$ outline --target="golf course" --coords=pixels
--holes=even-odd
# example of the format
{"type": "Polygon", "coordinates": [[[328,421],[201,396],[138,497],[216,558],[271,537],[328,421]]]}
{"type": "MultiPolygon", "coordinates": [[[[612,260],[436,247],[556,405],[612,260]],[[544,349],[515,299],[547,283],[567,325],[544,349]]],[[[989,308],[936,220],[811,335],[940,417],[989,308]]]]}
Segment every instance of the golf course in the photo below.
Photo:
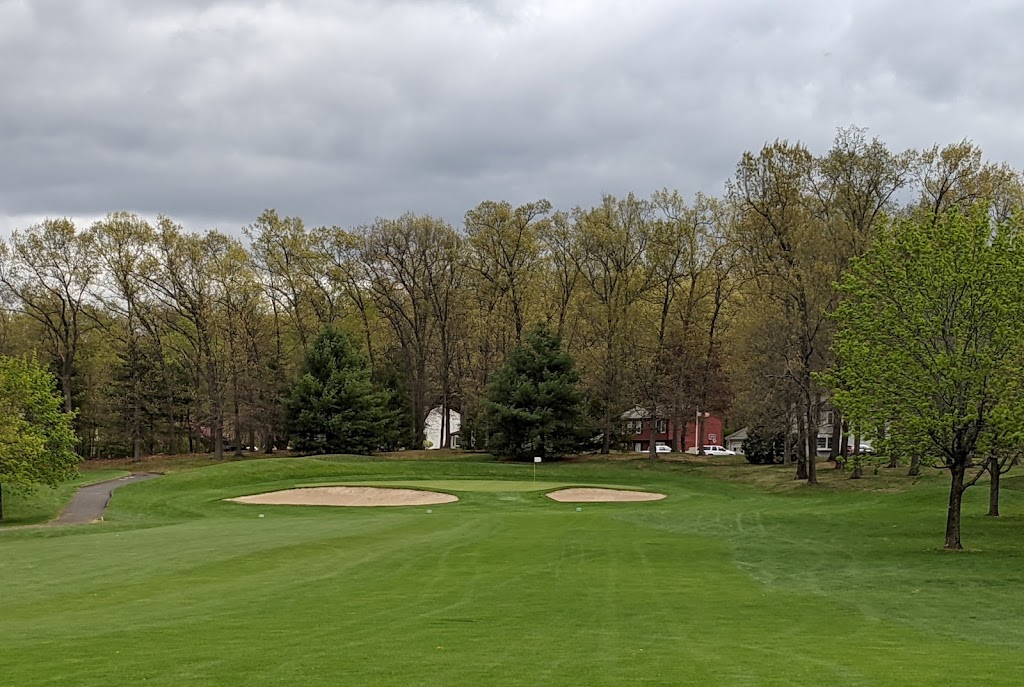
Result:
{"type": "MultiPolygon", "coordinates": [[[[826,475],[818,488],[792,482],[788,468],[733,463],[598,461],[543,464],[533,478],[533,465],[502,463],[481,455],[449,460],[391,460],[332,456],[246,460],[178,470],[116,489],[101,522],[64,527],[18,527],[56,516],[74,489],[9,503],[8,522],[0,531],[0,637],[0,684],[17,686],[430,685],[1018,685],[1024,668],[1024,475],[1004,478],[1003,517],[986,519],[987,491],[984,481],[964,499],[964,552],[941,551],[948,483],[944,472],[934,471],[916,480],[890,470],[855,481],[826,475]],[[238,503],[227,499],[320,485],[431,490],[458,498],[431,506],[356,507],[238,503]],[[602,503],[557,502],[546,493],[576,486],[664,493],[662,500],[602,503]]],[[[106,470],[78,485],[128,474],[106,470]]]]}

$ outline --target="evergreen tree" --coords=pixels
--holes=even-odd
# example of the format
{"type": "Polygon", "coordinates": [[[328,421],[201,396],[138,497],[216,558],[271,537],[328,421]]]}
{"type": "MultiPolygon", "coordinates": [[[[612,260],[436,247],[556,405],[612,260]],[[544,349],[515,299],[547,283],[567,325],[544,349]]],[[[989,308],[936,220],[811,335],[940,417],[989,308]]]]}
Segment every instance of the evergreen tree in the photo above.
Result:
{"type": "Polygon", "coordinates": [[[561,340],[543,324],[528,333],[524,343],[515,349],[505,364],[493,376],[487,396],[486,409],[489,430],[488,449],[496,455],[519,459],[556,457],[577,451],[585,442],[590,433],[590,428],[582,410],[583,397],[577,386],[579,379],[573,358],[561,348],[561,340]]]}
{"type": "Polygon", "coordinates": [[[53,486],[76,475],[79,459],[74,450],[76,440],[73,427],[73,414],[63,412],[63,398],[57,390],[56,379],[35,361],[25,358],[0,357],[0,520],[3,516],[2,490],[23,491],[38,485],[53,486]]]}
{"type": "Polygon", "coordinates": [[[385,410],[387,422],[383,445],[386,450],[396,450],[404,448],[421,448],[423,444],[423,437],[416,434],[416,426],[412,401],[409,394],[407,381],[408,377],[402,368],[401,361],[397,359],[397,353],[390,352],[385,358],[384,363],[378,367],[374,379],[385,391],[387,395],[385,410]]]}
{"type": "Polygon", "coordinates": [[[374,386],[369,369],[364,359],[354,348],[347,335],[329,325],[312,345],[306,357],[303,372],[294,385],[286,404],[287,424],[296,450],[318,453],[369,453],[386,444],[388,431],[387,394],[374,386]]]}

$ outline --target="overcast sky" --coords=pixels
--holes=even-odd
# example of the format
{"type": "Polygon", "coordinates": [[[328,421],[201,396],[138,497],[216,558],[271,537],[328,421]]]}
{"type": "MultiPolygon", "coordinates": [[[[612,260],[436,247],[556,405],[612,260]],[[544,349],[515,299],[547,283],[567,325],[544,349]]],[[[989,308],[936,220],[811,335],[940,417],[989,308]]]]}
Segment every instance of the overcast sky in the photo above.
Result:
{"type": "Polygon", "coordinates": [[[1021,68],[1024,63],[1024,4],[1011,0],[789,0],[785,2],[742,0],[478,0],[291,0],[283,2],[196,0],[0,0],[0,232],[26,226],[46,216],[70,216],[86,221],[117,209],[168,214],[192,228],[237,231],[268,207],[318,224],[356,225],[409,210],[438,215],[460,225],[465,211],[486,198],[522,202],[546,197],[560,208],[597,203],[601,194],[648,193],[662,187],[719,194],[742,152],[776,138],[800,139],[823,153],[840,125],[860,124],[898,150],[972,138],[993,159],[1024,167],[1021,68]]]}

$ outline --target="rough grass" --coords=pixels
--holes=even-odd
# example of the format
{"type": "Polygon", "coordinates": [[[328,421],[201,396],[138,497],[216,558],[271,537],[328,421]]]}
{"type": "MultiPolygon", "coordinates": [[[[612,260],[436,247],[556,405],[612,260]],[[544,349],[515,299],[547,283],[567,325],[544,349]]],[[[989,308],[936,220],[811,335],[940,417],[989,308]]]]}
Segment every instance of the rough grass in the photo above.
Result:
{"type": "Polygon", "coordinates": [[[381,510],[245,505],[222,502],[227,497],[322,481],[531,480],[532,466],[460,461],[378,461],[337,458],[246,461],[185,471],[117,490],[105,525],[11,532],[1,541],[0,584],[4,590],[0,653],[5,685],[41,685],[442,685],[1016,685],[1021,681],[1024,601],[1024,493],[1008,487],[1002,520],[985,519],[985,490],[969,491],[964,521],[967,554],[941,552],[945,481],[931,477],[899,489],[885,485],[897,475],[870,475],[850,488],[837,477],[816,489],[780,486],[792,480],[776,468],[688,463],[561,463],[542,466],[538,479],[559,484],[626,485],[669,493],[662,502],[622,504],[558,504],[533,491],[468,491],[454,504],[381,510]]]}
{"type": "Polygon", "coordinates": [[[3,496],[4,506],[4,519],[0,523],[0,527],[10,527],[42,523],[57,518],[79,487],[125,476],[130,473],[123,470],[106,469],[85,471],[77,478],[61,484],[56,487],[40,487],[24,493],[8,493],[5,488],[3,496]]]}
{"type": "Polygon", "coordinates": [[[169,454],[157,454],[144,456],[138,461],[128,458],[120,458],[88,461],[81,466],[83,471],[118,469],[134,472],[150,472],[167,473],[244,461],[264,459],[280,459],[294,456],[289,452],[280,452],[270,455],[259,452],[246,452],[237,457],[231,452],[225,452],[222,458],[218,460],[213,453],[169,454]]]}

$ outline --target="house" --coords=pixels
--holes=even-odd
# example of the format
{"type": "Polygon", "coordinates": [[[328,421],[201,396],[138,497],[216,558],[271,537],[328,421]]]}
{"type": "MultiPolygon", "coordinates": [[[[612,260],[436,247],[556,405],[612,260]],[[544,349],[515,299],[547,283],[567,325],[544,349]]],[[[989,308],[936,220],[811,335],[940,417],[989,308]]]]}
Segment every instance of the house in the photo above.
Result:
{"type": "MultiPolygon", "coordinates": [[[[835,415],[833,409],[822,411],[816,437],[817,451],[818,456],[829,456],[832,450],[835,415]]],[[[749,427],[745,427],[740,430],[725,437],[725,447],[738,452],[742,452],[742,442],[747,439],[749,427]]],[[[798,432],[795,420],[792,429],[794,435],[798,432]]]]}
{"type": "Polygon", "coordinates": [[[724,446],[728,449],[740,454],[743,453],[743,444],[748,436],[748,428],[744,427],[738,431],[728,435],[724,439],[724,446]]]}
{"type": "Polygon", "coordinates": [[[833,435],[835,418],[835,414],[833,410],[829,409],[821,412],[816,440],[817,442],[817,453],[819,456],[831,454],[833,445],[833,435]]]}
{"type": "MultiPolygon", "coordinates": [[[[673,452],[684,452],[687,448],[698,445],[696,438],[696,429],[697,419],[696,414],[684,423],[680,422],[678,418],[661,417],[653,418],[648,410],[638,405],[622,414],[623,430],[628,446],[634,451],[645,452],[649,450],[651,441],[668,446],[673,452]]],[[[723,439],[724,420],[714,413],[703,413],[701,424],[702,445],[719,444],[723,439]]]]}
{"type": "Polygon", "coordinates": [[[440,449],[444,444],[444,436],[449,436],[449,445],[453,448],[457,447],[459,433],[461,426],[461,414],[456,411],[449,409],[448,414],[448,422],[446,427],[442,427],[444,415],[443,411],[439,406],[429,411],[426,420],[424,430],[425,437],[424,448],[429,449],[440,449]]]}

